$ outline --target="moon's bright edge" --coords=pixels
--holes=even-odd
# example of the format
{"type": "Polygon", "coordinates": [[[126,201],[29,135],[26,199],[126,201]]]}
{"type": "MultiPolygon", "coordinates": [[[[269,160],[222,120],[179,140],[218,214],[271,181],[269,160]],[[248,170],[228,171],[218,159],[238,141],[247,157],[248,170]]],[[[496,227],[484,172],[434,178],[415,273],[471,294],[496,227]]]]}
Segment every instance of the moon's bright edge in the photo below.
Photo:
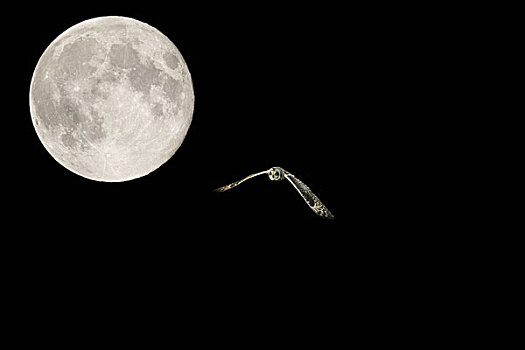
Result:
{"type": "Polygon", "coordinates": [[[180,52],[170,40],[155,28],[133,19],[122,17],[99,17],[82,22],[65,31],[49,45],[38,62],[32,78],[30,89],[30,108],[33,124],[39,138],[49,153],[62,165],[71,171],[88,179],[112,182],[129,180],[145,176],[165,163],[180,147],[191,123],[194,105],[194,97],[191,77],[187,66],[180,52]]]}

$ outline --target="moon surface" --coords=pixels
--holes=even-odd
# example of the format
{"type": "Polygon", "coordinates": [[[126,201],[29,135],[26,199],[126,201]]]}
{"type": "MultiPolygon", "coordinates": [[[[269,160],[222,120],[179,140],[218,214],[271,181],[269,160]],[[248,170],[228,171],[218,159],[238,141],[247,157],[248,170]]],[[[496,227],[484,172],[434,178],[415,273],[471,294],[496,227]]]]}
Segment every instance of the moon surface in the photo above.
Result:
{"type": "Polygon", "coordinates": [[[126,181],[144,176],[161,166],[175,153],[182,143],[191,123],[194,105],[193,85],[188,68],[180,52],[170,40],[156,29],[147,24],[126,17],[99,17],[82,22],[66,30],[49,45],[38,62],[32,78],[30,89],[30,108],[33,124],[39,138],[50,154],[64,167],[77,174],[92,180],[112,182],[126,181]]]}

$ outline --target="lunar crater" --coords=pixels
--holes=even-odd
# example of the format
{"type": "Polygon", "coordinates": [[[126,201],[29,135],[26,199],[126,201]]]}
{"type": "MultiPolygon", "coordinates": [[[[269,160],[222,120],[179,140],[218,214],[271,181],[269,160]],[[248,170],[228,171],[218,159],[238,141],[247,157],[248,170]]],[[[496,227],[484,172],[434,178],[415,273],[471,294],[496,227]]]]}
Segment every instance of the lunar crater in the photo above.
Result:
{"type": "Polygon", "coordinates": [[[193,87],[189,71],[180,53],[173,43],[156,29],[136,20],[122,17],[102,17],[83,22],[69,29],[51,43],[37,64],[30,87],[30,105],[33,122],[38,135],[45,147],[57,161],[68,169],[87,178],[102,181],[124,181],[143,176],[156,169],[170,158],[180,146],[188,130],[193,114],[193,87]]]}

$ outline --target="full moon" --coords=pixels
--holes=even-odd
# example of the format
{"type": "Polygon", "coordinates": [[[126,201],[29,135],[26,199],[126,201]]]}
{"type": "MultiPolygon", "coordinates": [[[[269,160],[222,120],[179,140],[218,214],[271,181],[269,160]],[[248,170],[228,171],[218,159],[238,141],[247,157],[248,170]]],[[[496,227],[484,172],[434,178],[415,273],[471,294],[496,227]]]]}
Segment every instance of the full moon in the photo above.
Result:
{"type": "Polygon", "coordinates": [[[175,153],[182,143],[191,123],[194,105],[193,85],[188,68],[180,52],[168,38],[152,26],[130,18],[120,17],[101,17],[84,21],[68,29],[54,40],[46,49],[37,64],[30,86],[30,110],[33,124],[40,141],[56,161],[71,171],[86,178],[99,181],[116,182],[125,181],[145,176],[161,166],[175,153]]]}

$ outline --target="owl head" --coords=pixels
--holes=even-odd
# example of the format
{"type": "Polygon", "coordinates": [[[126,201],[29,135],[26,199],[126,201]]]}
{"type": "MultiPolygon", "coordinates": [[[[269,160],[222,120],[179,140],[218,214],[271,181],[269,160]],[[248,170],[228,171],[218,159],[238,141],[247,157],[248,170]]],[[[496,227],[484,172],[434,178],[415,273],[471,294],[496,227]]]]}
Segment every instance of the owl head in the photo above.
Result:
{"type": "Polygon", "coordinates": [[[283,172],[282,168],[278,167],[273,167],[269,170],[268,175],[271,181],[279,181],[283,180],[284,176],[283,177],[283,172]]]}

